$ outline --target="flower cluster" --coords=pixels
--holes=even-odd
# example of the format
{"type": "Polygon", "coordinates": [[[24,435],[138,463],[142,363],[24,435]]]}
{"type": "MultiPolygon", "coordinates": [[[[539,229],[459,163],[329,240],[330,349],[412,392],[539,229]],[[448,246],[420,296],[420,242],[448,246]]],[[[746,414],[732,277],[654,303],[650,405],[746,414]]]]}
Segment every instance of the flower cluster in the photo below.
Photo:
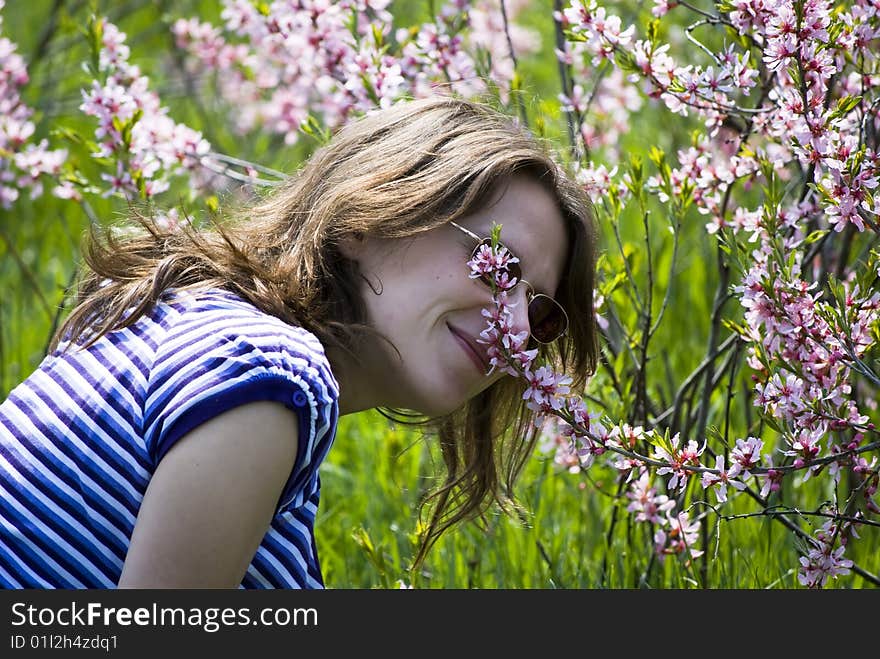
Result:
{"type": "MultiPolygon", "coordinates": [[[[868,413],[876,408],[876,388],[880,382],[870,363],[879,347],[880,306],[875,255],[849,265],[849,241],[841,253],[831,248],[833,235],[876,231],[880,198],[875,194],[880,180],[877,136],[880,132],[880,61],[876,55],[880,32],[880,8],[875,1],[859,0],[834,7],[829,0],[741,0],[716,6],[716,14],[681,3],[657,0],[645,33],[593,0],[575,0],[555,16],[568,41],[558,58],[575,69],[573,91],[562,96],[563,109],[580,117],[608,95],[599,82],[586,89],[577,82],[609,79],[613,75],[633,86],[609,96],[621,99],[637,89],[656,107],[702,123],[688,147],[678,149],[673,163],[656,147],[650,157],[659,171],[648,178],[633,179],[641,165],[619,166],[620,144],[602,145],[581,130],[577,178],[614,223],[634,191],[638,198],[643,188],[678,213],[692,205],[708,219],[706,229],[724,248],[741,279],[728,288],[744,310],[744,324],[729,323],[744,345],[754,384],[754,401],[765,424],[777,432],[778,441],[765,452],[763,438],[738,438],[734,449],[689,440],[683,448],[652,430],[614,459],[622,478],[630,479],[649,465],[668,478],[666,488],[684,498],[691,474],[701,473],[700,485],[714,491],[719,505],[754,479],[759,501],[779,492],[788,476],[800,473],[804,480],[826,472],[838,488],[842,473],[850,474],[850,502],[859,499],[865,512],[876,512],[876,460],[860,455],[877,447],[865,438],[876,431],[868,413]],[[742,37],[717,51],[701,36],[718,25],[742,37]],[[687,65],[677,58],[676,48],[686,38],[705,63],[689,55],[687,65]],[[685,31],[681,31],[686,10],[698,16],[685,31]],[[650,458],[633,456],[637,447],[654,448],[650,458]],[[701,451],[715,462],[711,468],[699,463],[701,451]],[[683,20],[670,20],[664,33],[658,25],[674,14],[683,20]]],[[[837,573],[832,560],[818,561],[812,554],[801,562],[801,582],[815,588],[837,573]]],[[[617,315],[608,293],[620,284],[616,280],[601,294],[604,333],[617,315]]],[[[844,548],[840,536],[831,534],[820,552],[840,559],[844,548]]],[[[602,449],[616,451],[606,441],[602,449]]]]}
{"type": "MultiPolygon", "coordinates": [[[[506,36],[517,53],[535,51],[541,43],[534,32],[504,21],[497,3],[485,1],[453,0],[442,6],[435,20],[410,29],[393,30],[388,0],[343,0],[331,3],[308,0],[270,3],[263,11],[246,0],[224,0],[223,29],[195,19],[179,19],[172,28],[179,47],[191,55],[191,74],[217,71],[220,95],[234,108],[237,127],[243,133],[260,126],[282,135],[288,144],[298,141],[301,128],[312,118],[331,130],[358,113],[385,106],[405,95],[422,97],[444,89],[467,97],[486,90],[486,79],[492,79],[503,90],[509,89],[513,76],[513,62],[506,36]],[[490,69],[483,70],[473,52],[486,52],[490,69]]],[[[512,20],[525,3],[508,1],[508,18],[512,20]]]]}
{"type": "MultiPolygon", "coordinates": [[[[660,524],[654,536],[655,550],[661,558],[670,554],[688,554],[692,559],[703,553],[695,546],[699,523],[684,510],[675,515],[668,514],[676,504],[647,486],[647,461],[632,452],[637,439],[645,436],[644,430],[623,425],[611,429],[602,421],[591,417],[584,401],[570,391],[571,378],[556,372],[548,365],[536,363],[538,350],[527,350],[528,332],[515,329],[508,292],[519,283],[510,274],[509,265],[517,260],[497,240],[501,227],[493,227],[493,244],[477,250],[468,264],[471,278],[490,276],[494,294],[492,307],[482,311],[488,323],[479,340],[486,346],[491,368],[524,380],[527,385],[522,396],[543,430],[542,447],[555,450],[555,461],[574,473],[592,465],[596,457],[610,450],[633,460],[625,467],[617,465],[623,471],[637,470],[643,475],[631,485],[631,511],[639,508],[640,521],[660,524]],[[666,512],[662,518],[657,513],[666,512]]],[[[669,487],[684,487],[692,472],[685,469],[686,465],[697,465],[702,450],[692,441],[680,450],[677,436],[658,447],[655,458],[664,460],[657,474],[673,473],[669,487]]]]}
{"type": "Polygon", "coordinates": [[[93,45],[98,57],[98,69],[89,89],[81,91],[83,100],[80,108],[85,114],[96,118],[98,125],[95,131],[97,146],[93,158],[110,161],[110,171],[100,174],[104,184],[103,195],[108,196],[114,194],[130,199],[138,198],[149,199],[169,188],[169,176],[185,172],[190,173],[200,170],[201,160],[211,149],[199,132],[172,120],[161,105],[157,94],[149,90],[149,81],[136,66],[129,63],[130,50],[125,42],[126,36],[113,24],[103,19],[95,19],[92,25],[93,45]]]}
{"type": "MultiPolygon", "coordinates": [[[[21,90],[28,82],[29,78],[24,60],[17,52],[17,45],[5,37],[0,36],[0,207],[7,209],[18,199],[21,191],[27,191],[31,198],[36,198],[43,194],[43,177],[57,177],[68,154],[64,149],[50,150],[46,138],[36,142],[32,141],[36,128],[32,121],[33,111],[21,98],[21,90]]],[[[56,195],[65,196],[65,187],[55,186],[56,195]]],[[[0,0],[0,13],[4,8],[5,0],[0,0]]],[[[0,28],[2,28],[2,15],[0,15],[0,28]]]]}
{"type": "Polygon", "coordinates": [[[768,248],[756,254],[752,267],[740,284],[734,287],[745,310],[747,337],[750,341],[748,364],[757,372],[755,401],[768,415],[787,422],[796,430],[810,430],[820,436],[830,430],[857,429],[868,421],[851,398],[850,372],[853,361],[861,357],[873,341],[870,331],[880,318],[880,293],[862,293],[857,284],[847,291],[846,312],[852,318],[848,328],[827,312],[827,304],[822,302],[815,282],[809,284],[794,271],[796,265],[786,272],[779,271],[777,262],[769,258],[768,248]]]}
{"type": "Polygon", "coordinates": [[[853,565],[853,561],[843,558],[849,533],[855,533],[850,524],[840,525],[829,519],[816,533],[815,537],[810,539],[810,547],[804,556],[799,559],[802,567],[798,576],[800,584],[813,588],[820,587],[824,585],[829,577],[848,574],[853,565]]]}
{"type": "MultiPolygon", "coordinates": [[[[468,264],[471,277],[491,277],[494,305],[482,312],[488,323],[481,336],[492,367],[522,379],[526,385],[523,397],[543,428],[541,449],[554,452],[554,461],[570,472],[576,473],[591,466],[596,457],[608,452],[617,454],[613,466],[629,483],[627,511],[633,513],[635,521],[656,526],[654,537],[655,551],[661,558],[670,554],[696,558],[704,552],[698,546],[700,519],[691,517],[687,511],[674,512],[678,503],[652,485],[652,478],[668,476],[665,489],[678,495],[686,491],[693,475],[701,472],[700,484],[705,491],[714,490],[718,505],[728,501],[728,486],[739,492],[746,489],[748,479],[760,485],[762,497],[779,490],[783,477],[798,470],[817,470],[827,463],[818,462],[818,433],[805,431],[790,441],[790,449],[783,454],[795,458],[787,468],[774,468],[771,457],[762,455],[763,441],[757,437],[739,438],[730,454],[730,468],[724,455],[716,455],[713,467],[704,466],[700,459],[708,447],[693,440],[683,443],[678,434],[668,437],[627,424],[616,425],[590,416],[584,401],[570,391],[571,379],[537,362],[537,351],[525,350],[529,334],[515,329],[508,292],[518,284],[508,268],[516,260],[497,239],[501,229],[497,225],[493,231],[493,242],[478,249],[468,264]],[[640,455],[636,450],[645,443],[655,446],[651,456],[640,455]]],[[[834,546],[836,535],[813,541],[817,547],[802,559],[801,582],[812,587],[824,584],[827,577],[845,573],[848,561],[842,558],[844,545],[834,546]]],[[[851,459],[859,446],[855,444],[835,450],[840,459],[831,462],[837,469],[851,459]]],[[[876,480],[876,461],[870,465],[862,459],[856,461],[861,472],[876,480]]]]}

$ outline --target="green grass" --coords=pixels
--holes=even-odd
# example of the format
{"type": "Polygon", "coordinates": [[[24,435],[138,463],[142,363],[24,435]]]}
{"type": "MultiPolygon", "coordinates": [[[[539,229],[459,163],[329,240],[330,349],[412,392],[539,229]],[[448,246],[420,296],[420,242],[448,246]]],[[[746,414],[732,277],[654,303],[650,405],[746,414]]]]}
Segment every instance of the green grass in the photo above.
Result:
{"type": "MultiPolygon", "coordinates": [[[[615,506],[625,508],[627,501],[614,498],[616,488],[607,471],[596,469],[585,475],[558,471],[547,456],[536,455],[524,474],[519,497],[529,511],[526,521],[502,516],[490,517],[487,532],[472,525],[454,530],[438,542],[420,571],[410,572],[416,528],[415,512],[431,457],[431,444],[410,430],[394,426],[373,412],[343,417],[335,444],[322,471],[322,500],[315,529],[327,586],[333,588],[395,588],[399,580],[420,588],[750,588],[797,588],[798,547],[791,533],[767,517],[719,521],[712,514],[706,518],[708,537],[705,555],[689,563],[670,556],[660,563],[652,554],[651,531],[646,524],[633,523],[621,508],[609,541],[609,527],[615,506]]],[[[880,566],[876,551],[876,528],[862,529],[863,542],[856,544],[850,556],[871,573],[880,566]]],[[[829,587],[863,587],[867,585],[857,574],[829,582],[829,587]]],[[[722,512],[729,515],[756,511],[743,497],[722,512]]],[[[813,492],[816,503],[822,499],[822,492],[813,492]]]]}

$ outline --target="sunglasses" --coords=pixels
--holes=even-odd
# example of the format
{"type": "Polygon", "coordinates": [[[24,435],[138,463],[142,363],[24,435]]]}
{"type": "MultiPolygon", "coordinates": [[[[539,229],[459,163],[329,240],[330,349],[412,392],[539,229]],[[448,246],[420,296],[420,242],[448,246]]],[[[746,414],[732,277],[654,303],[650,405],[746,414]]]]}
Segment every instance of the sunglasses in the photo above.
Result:
{"type": "MultiPolygon", "coordinates": [[[[550,344],[564,335],[568,328],[569,320],[567,314],[561,304],[551,297],[542,293],[535,293],[534,289],[530,283],[521,278],[522,271],[519,262],[507,264],[507,270],[511,278],[515,278],[519,282],[525,283],[527,287],[528,315],[531,339],[540,344],[550,344]]],[[[471,259],[475,258],[480,249],[484,246],[492,247],[492,238],[481,238],[472,232],[454,222],[450,221],[451,225],[475,240],[476,244],[471,255],[471,259]]],[[[490,274],[483,274],[478,279],[491,289],[493,283],[490,274]]],[[[495,245],[505,249],[513,256],[513,252],[499,241],[495,245]]]]}

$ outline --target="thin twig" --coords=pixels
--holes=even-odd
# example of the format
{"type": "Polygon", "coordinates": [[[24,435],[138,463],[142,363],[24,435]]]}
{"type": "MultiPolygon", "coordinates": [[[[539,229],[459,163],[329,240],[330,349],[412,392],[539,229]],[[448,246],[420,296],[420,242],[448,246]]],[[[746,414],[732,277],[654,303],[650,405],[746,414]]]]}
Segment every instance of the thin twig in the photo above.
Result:
{"type": "Polygon", "coordinates": [[[711,354],[706,356],[702,362],[697,366],[685,380],[677,392],[673,404],[658,416],[651,421],[651,426],[657,426],[662,424],[670,415],[674,416],[678,414],[685,391],[695,383],[703,371],[707,368],[736,341],[741,338],[736,334],[732,334],[711,354]]]}
{"type": "Polygon", "coordinates": [[[560,588],[566,588],[561,583],[558,573],[546,549],[540,540],[536,540],[536,546],[543,559],[547,565],[551,575],[551,579],[556,586],[560,588]]]}
{"type": "MultiPolygon", "coordinates": [[[[788,529],[800,538],[810,543],[815,543],[814,539],[784,514],[763,514],[769,509],[766,509],[767,501],[757,493],[750,488],[746,488],[744,491],[761,505],[765,507],[765,511],[759,512],[754,514],[745,514],[741,516],[765,516],[784,525],[788,529]]],[[[880,577],[865,570],[853,562],[851,570],[873,584],[880,586],[880,577]]],[[[695,502],[706,506],[718,515],[720,515],[715,507],[705,501],[695,502]]],[[[813,513],[805,513],[801,511],[791,510],[787,514],[791,515],[804,516],[813,513]]],[[[730,519],[735,518],[739,516],[731,516],[730,519]]],[[[861,523],[865,520],[857,519],[861,523]]]]}
{"type": "Polygon", "coordinates": [[[252,176],[238,172],[228,165],[217,163],[220,159],[215,157],[217,154],[211,154],[200,159],[200,164],[210,171],[257,187],[277,187],[283,185],[284,180],[273,180],[252,176]]]}
{"type": "Polygon", "coordinates": [[[673,227],[673,243],[672,252],[669,269],[668,280],[671,283],[666,288],[663,301],[654,324],[650,329],[651,336],[656,332],[667,309],[671,296],[672,287],[671,282],[672,282],[677,261],[679,246],[680,220],[673,227]]]}
{"type": "Polygon", "coordinates": [[[651,248],[649,216],[647,210],[643,210],[642,215],[645,236],[647,271],[647,281],[645,295],[645,304],[642,310],[641,318],[643,325],[642,331],[641,352],[637,375],[637,396],[635,413],[638,419],[646,425],[648,415],[646,406],[647,390],[647,375],[648,347],[651,337],[653,294],[653,257],[651,248]]]}
{"type": "Polygon", "coordinates": [[[683,0],[677,0],[677,4],[678,4],[688,9],[693,12],[703,16],[708,19],[711,19],[716,21],[721,22],[721,17],[717,15],[706,12],[706,11],[694,6],[683,0]]]}
{"type": "MultiPolygon", "coordinates": [[[[714,302],[706,353],[713,354],[718,341],[718,337],[721,330],[721,320],[723,307],[730,298],[728,291],[729,279],[729,268],[724,264],[723,253],[719,246],[717,250],[717,256],[718,268],[720,276],[714,302]]],[[[705,380],[706,385],[703,389],[695,431],[697,437],[703,436],[706,427],[713,382],[712,370],[708,369],[705,380]]]]}
{"type": "MultiPolygon", "coordinates": [[[[601,584],[606,586],[608,557],[610,548],[612,543],[614,531],[617,521],[619,506],[614,505],[612,508],[611,520],[610,518],[608,529],[605,535],[606,549],[603,555],[601,570],[601,584]]],[[[625,486],[625,482],[621,479],[618,484],[617,498],[620,498],[625,486]]]]}
{"type": "Polygon", "coordinates": [[[718,24],[720,21],[711,19],[707,19],[696,22],[690,25],[685,29],[686,37],[689,41],[705,52],[715,62],[720,64],[719,58],[701,42],[691,34],[692,30],[703,25],[718,24]]]}
{"type": "MultiPolygon", "coordinates": [[[[706,375],[712,378],[709,391],[716,391],[722,380],[726,372],[738,354],[738,350],[734,349],[733,351],[729,352],[724,361],[715,373],[710,372],[706,375]]],[[[699,421],[700,408],[699,407],[694,415],[689,414],[685,417],[688,423],[688,428],[696,428],[699,421]]],[[[702,432],[694,432],[698,437],[706,432],[704,425],[702,432]]]]}
{"type": "MultiPolygon", "coordinates": [[[[575,125],[575,110],[565,110],[571,158],[575,161],[580,160],[580,150],[578,146],[577,136],[580,132],[575,125]]],[[[560,21],[556,19],[556,15],[561,13],[563,9],[561,0],[554,0],[554,10],[553,17],[556,48],[560,53],[564,53],[566,44],[563,29],[560,21]]],[[[557,66],[563,95],[570,98],[572,91],[572,87],[570,67],[557,56],[557,66]]]]}
{"type": "Polygon", "coordinates": [[[803,511],[795,509],[781,510],[774,510],[774,506],[766,509],[749,513],[744,513],[729,515],[724,515],[719,513],[719,517],[724,520],[731,520],[744,518],[765,516],[770,517],[780,515],[813,516],[833,519],[871,526],[880,527],[880,521],[873,520],[861,517],[831,513],[819,511],[803,511]]]}
{"type": "MultiPolygon", "coordinates": [[[[517,74],[518,70],[518,61],[514,49],[511,38],[505,0],[500,0],[500,5],[504,28],[509,54],[513,64],[514,78],[517,74]]],[[[520,116],[524,126],[529,126],[528,116],[522,96],[523,92],[511,89],[511,93],[515,94],[520,116]]]]}
{"type": "Polygon", "coordinates": [[[635,284],[635,278],[628,262],[619,229],[619,223],[612,221],[612,226],[617,246],[622,257],[624,268],[631,286],[626,287],[625,290],[635,306],[638,313],[641,314],[644,304],[638,291],[638,287],[635,284]]]}
{"type": "Polygon", "coordinates": [[[285,172],[264,166],[257,163],[238,158],[214,151],[209,156],[221,161],[246,168],[250,168],[263,173],[271,175],[281,180],[285,180],[289,177],[285,172]]]}

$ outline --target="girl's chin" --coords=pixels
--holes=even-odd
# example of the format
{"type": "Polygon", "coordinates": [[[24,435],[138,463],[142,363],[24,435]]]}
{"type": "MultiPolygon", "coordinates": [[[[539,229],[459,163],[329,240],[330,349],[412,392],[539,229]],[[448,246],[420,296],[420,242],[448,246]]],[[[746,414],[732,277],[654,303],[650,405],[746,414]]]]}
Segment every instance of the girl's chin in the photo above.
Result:
{"type": "Polygon", "coordinates": [[[459,396],[453,397],[436,397],[432,400],[421,404],[417,407],[411,408],[421,414],[431,418],[444,417],[458,410],[467,403],[470,397],[459,396]]]}
{"type": "Polygon", "coordinates": [[[406,405],[399,405],[395,407],[408,409],[432,418],[447,416],[459,410],[475,397],[484,391],[497,381],[498,375],[480,376],[468,361],[462,360],[461,364],[456,363],[455,368],[447,368],[443,373],[444,378],[409,383],[408,391],[400,393],[411,394],[406,405]]]}

